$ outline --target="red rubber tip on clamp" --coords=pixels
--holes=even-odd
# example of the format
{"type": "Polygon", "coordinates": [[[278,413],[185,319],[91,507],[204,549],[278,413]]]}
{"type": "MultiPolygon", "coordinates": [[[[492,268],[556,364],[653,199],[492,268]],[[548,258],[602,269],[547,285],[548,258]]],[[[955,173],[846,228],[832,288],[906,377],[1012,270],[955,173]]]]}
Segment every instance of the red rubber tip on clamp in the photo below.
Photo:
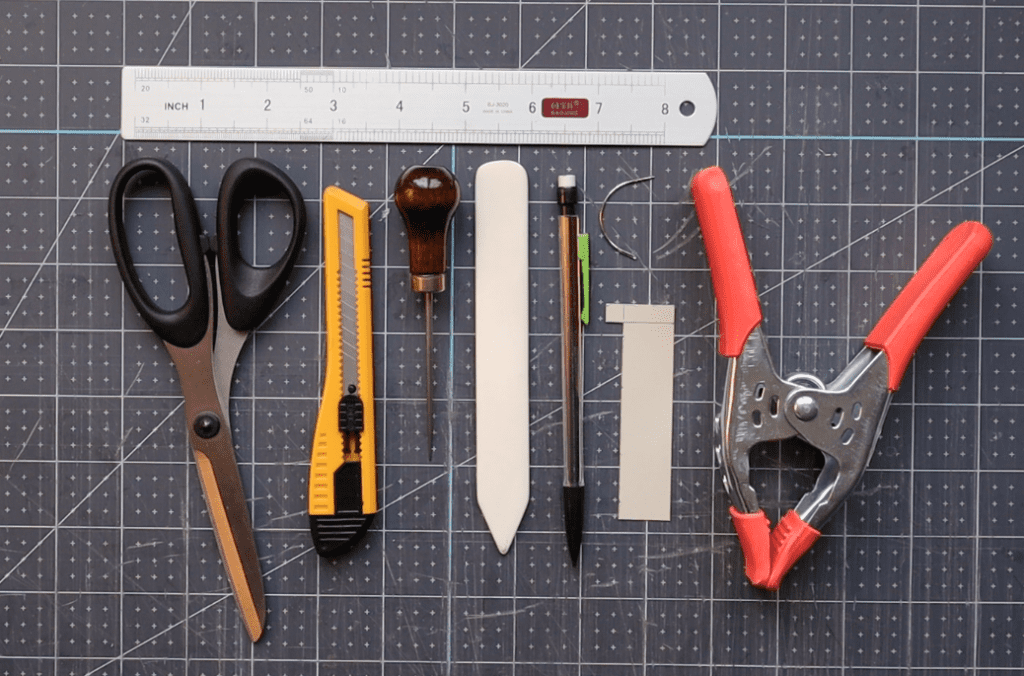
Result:
{"type": "Polygon", "coordinates": [[[790,510],[779,522],[771,534],[771,541],[770,545],[772,565],[771,572],[762,586],[766,589],[774,591],[779,589],[782,580],[792,567],[813,545],[822,533],[803,521],[794,510],[790,510]]]}
{"type": "Polygon", "coordinates": [[[762,509],[755,513],[744,513],[739,511],[731,505],[729,509],[745,560],[745,573],[752,584],[759,587],[763,586],[770,576],[772,559],[771,532],[768,518],[762,509]]]}

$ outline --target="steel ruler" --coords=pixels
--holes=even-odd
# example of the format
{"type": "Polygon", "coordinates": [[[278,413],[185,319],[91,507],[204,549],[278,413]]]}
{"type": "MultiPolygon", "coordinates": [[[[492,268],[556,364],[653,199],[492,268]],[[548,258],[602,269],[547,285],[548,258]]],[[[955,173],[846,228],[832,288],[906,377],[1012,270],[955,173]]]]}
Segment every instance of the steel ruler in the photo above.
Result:
{"type": "Polygon", "coordinates": [[[701,146],[709,139],[717,117],[717,96],[708,75],[702,72],[636,71],[540,71],[444,69],[359,69],[124,67],[122,82],[122,137],[131,140],[165,140],[600,145],[701,146]]]}

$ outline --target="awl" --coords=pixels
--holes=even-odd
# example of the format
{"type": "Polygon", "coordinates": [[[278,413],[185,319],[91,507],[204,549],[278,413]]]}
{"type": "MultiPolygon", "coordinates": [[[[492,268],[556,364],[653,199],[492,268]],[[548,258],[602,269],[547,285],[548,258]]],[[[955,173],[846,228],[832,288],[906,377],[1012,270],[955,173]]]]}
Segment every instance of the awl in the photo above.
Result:
{"type": "Polygon", "coordinates": [[[413,291],[424,294],[425,303],[426,339],[425,376],[426,388],[427,440],[429,459],[433,458],[433,294],[446,290],[447,250],[447,237],[451,221],[460,200],[460,187],[454,176],[442,167],[414,166],[405,170],[396,183],[394,201],[406,225],[409,242],[409,264],[413,291]]]}

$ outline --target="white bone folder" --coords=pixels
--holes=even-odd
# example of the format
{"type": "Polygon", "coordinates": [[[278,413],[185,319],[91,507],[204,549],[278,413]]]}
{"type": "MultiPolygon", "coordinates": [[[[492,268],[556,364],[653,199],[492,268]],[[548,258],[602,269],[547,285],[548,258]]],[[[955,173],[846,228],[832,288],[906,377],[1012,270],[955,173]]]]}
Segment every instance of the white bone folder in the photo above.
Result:
{"type": "Polygon", "coordinates": [[[484,164],[478,168],[475,181],[475,244],[476,381],[477,501],[497,547],[503,555],[508,552],[529,501],[530,427],[529,400],[529,272],[528,182],[526,170],[518,162],[503,160],[484,164]]]}

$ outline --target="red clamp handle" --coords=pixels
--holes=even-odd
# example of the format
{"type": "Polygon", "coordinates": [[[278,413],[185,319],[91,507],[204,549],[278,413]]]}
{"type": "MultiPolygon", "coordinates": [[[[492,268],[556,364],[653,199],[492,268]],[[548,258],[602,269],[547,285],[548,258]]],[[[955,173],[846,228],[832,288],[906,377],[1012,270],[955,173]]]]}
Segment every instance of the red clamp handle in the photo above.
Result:
{"type": "Polygon", "coordinates": [[[982,223],[967,221],[959,225],[947,234],[887,310],[864,342],[867,347],[886,352],[889,368],[888,390],[897,390],[910,360],[920,343],[939,315],[990,250],[993,236],[982,223]]]}
{"type": "Polygon", "coordinates": [[[726,357],[739,357],[751,332],[762,320],[762,313],[748,254],[728,180],[720,167],[715,166],[699,171],[692,180],[691,189],[710,267],[713,287],[717,301],[720,324],[719,353],[726,357]]]}
{"type": "Polygon", "coordinates": [[[744,513],[737,510],[733,505],[729,509],[732,518],[734,527],[738,536],[745,561],[745,572],[752,585],[763,588],[770,575],[771,571],[771,534],[769,521],[763,510],[753,513],[744,513]]]}

